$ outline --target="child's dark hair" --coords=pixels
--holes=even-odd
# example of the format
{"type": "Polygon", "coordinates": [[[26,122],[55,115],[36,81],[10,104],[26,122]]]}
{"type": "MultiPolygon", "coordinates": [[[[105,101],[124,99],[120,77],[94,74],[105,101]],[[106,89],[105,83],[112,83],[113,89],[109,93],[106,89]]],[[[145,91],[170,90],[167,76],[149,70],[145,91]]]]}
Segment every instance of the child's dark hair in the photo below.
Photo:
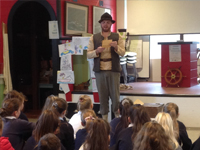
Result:
{"type": "Polygon", "coordinates": [[[36,127],[33,131],[33,136],[36,141],[37,142],[38,142],[40,138],[44,135],[48,133],[54,133],[59,126],[59,120],[58,115],[55,114],[53,110],[45,110],[40,116],[36,124],[36,127]]]}
{"type": "Polygon", "coordinates": [[[46,134],[40,138],[38,145],[38,150],[60,150],[61,148],[61,143],[57,136],[56,135],[52,133],[47,133],[49,134],[46,134]]]}
{"type": "Polygon", "coordinates": [[[148,122],[144,124],[140,131],[138,133],[135,138],[134,145],[134,149],[132,150],[172,150],[172,145],[170,144],[170,140],[165,131],[161,125],[155,121],[151,121],[153,122],[148,122]]]}
{"type": "Polygon", "coordinates": [[[60,114],[64,111],[67,110],[68,105],[66,100],[65,100],[61,98],[56,98],[53,103],[52,106],[52,108],[58,112],[60,116],[60,114]]]}
{"type": "Polygon", "coordinates": [[[120,114],[121,116],[119,124],[116,126],[115,132],[119,132],[120,128],[121,129],[127,128],[129,124],[128,120],[129,114],[129,108],[134,105],[133,104],[132,100],[128,98],[124,98],[120,103],[119,106],[120,114]]]}
{"type": "Polygon", "coordinates": [[[86,139],[85,143],[83,144],[84,148],[84,150],[109,150],[109,138],[110,130],[110,126],[108,122],[100,118],[96,118],[94,121],[90,122],[88,128],[89,126],[89,131],[87,136],[86,139]]]}
{"type": "Polygon", "coordinates": [[[18,111],[18,110],[21,105],[21,103],[19,99],[17,98],[9,98],[11,99],[7,99],[3,101],[2,108],[0,110],[0,117],[4,117],[3,118],[7,116],[12,116],[13,112],[18,111]]]}
{"type": "Polygon", "coordinates": [[[23,102],[28,100],[26,100],[26,96],[22,93],[15,90],[11,90],[13,91],[9,91],[5,96],[3,101],[4,101],[11,98],[18,98],[21,103],[25,103],[23,102]]]}
{"type": "Polygon", "coordinates": [[[43,107],[42,112],[48,109],[51,109],[52,107],[53,102],[57,99],[58,99],[58,97],[53,95],[51,95],[47,97],[45,103],[43,107]]]}
{"type": "Polygon", "coordinates": [[[177,140],[179,137],[179,125],[177,121],[177,119],[179,114],[179,110],[178,106],[174,103],[169,103],[165,104],[163,108],[163,112],[168,113],[171,117],[173,121],[174,133],[177,140]]]}
{"type": "Polygon", "coordinates": [[[134,105],[130,107],[129,116],[131,121],[133,125],[132,130],[133,128],[132,140],[134,143],[134,139],[137,134],[145,123],[150,121],[150,118],[144,106],[137,104],[135,105],[134,105]]]}
{"type": "Polygon", "coordinates": [[[79,100],[77,104],[77,109],[80,111],[82,111],[86,109],[90,109],[92,104],[92,102],[91,98],[87,95],[81,95],[79,98],[79,100]]]}
{"type": "Polygon", "coordinates": [[[85,109],[87,110],[82,111],[81,116],[81,121],[83,126],[87,125],[86,124],[86,120],[93,120],[97,117],[94,111],[95,110],[89,109],[85,109]]]}

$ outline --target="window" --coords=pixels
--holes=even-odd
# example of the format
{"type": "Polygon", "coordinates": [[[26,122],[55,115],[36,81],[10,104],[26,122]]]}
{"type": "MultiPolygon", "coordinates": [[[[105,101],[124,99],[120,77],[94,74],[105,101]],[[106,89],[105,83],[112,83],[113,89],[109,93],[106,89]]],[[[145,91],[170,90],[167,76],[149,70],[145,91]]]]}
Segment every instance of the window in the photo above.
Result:
{"type": "Polygon", "coordinates": [[[150,38],[150,59],[161,59],[161,45],[158,45],[158,42],[175,42],[180,39],[180,35],[178,34],[176,35],[151,35],[150,38]]]}
{"type": "MultiPolygon", "coordinates": [[[[184,41],[188,41],[199,42],[200,43],[200,34],[184,34],[184,41]]],[[[198,44],[197,43],[197,48],[200,48],[200,44],[198,44]]]]}

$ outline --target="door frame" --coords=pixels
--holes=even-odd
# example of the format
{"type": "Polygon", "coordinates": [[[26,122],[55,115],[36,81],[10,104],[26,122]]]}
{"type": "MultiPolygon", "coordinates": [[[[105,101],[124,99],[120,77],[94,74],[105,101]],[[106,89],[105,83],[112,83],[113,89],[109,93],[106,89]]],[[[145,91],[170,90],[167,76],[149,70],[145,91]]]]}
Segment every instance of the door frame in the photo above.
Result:
{"type": "MultiPolygon", "coordinates": [[[[20,7],[24,4],[30,2],[36,2],[40,4],[45,7],[50,16],[51,21],[52,20],[56,20],[56,15],[52,7],[47,1],[42,0],[32,0],[30,1],[18,0],[13,6],[10,11],[8,18],[8,36],[9,52],[10,64],[10,68],[12,68],[14,63],[14,59],[13,53],[14,49],[13,44],[13,32],[12,30],[13,18],[15,14],[15,13],[18,9],[20,7]]],[[[57,83],[57,70],[59,70],[59,63],[58,46],[58,40],[56,39],[51,39],[52,49],[52,53],[53,71],[53,93],[54,95],[58,95],[59,90],[59,86],[57,83]]],[[[11,78],[14,70],[10,69],[11,74],[11,78]]],[[[12,79],[12,83],[13,83],[13,79],[12,79]]]]}

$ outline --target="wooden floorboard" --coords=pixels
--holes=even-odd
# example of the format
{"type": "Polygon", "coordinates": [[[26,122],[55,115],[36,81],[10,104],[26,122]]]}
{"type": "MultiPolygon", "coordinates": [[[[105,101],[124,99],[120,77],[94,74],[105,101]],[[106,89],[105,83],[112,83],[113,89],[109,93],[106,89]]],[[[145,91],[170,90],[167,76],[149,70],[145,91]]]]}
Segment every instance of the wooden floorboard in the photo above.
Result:
{"type": "Polygon", "coordinates": [[[200,97],[200,84],[196,85],[197,86],[188,87],[182,88],[184,87],[161,87],[161,83],[159,82],[133,82],[135,83],[131,83],[127,84],[130,85],[134,88],[130,90],[126,90],[120,91],[120,95],[133,95],[150,96],[162,96],[179,97],[200,97]]]}

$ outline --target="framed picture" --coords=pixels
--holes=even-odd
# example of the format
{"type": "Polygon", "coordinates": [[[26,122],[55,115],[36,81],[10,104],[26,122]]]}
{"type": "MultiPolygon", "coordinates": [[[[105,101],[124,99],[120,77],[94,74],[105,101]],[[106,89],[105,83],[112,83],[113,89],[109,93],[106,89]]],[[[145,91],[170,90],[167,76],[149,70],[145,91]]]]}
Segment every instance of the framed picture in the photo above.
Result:
{"type": "Polygon", "coordinates": [[[65,34],[68,35],[78,35],[83,33],[87,33],[88,25],[88,6],[82,5],[66,2],[65,5],[66,6],[65,13],[65,34]]]}
{"type": "Polygon", "coordinates": [[[100,19],[103,13],[104,14],[106,12],[110,14],[111,14],[111,9],[105,8],[94,6],[93,7],[93,34],[101,32],[101,26],[99,22],[98,22],[100,19]]]}

